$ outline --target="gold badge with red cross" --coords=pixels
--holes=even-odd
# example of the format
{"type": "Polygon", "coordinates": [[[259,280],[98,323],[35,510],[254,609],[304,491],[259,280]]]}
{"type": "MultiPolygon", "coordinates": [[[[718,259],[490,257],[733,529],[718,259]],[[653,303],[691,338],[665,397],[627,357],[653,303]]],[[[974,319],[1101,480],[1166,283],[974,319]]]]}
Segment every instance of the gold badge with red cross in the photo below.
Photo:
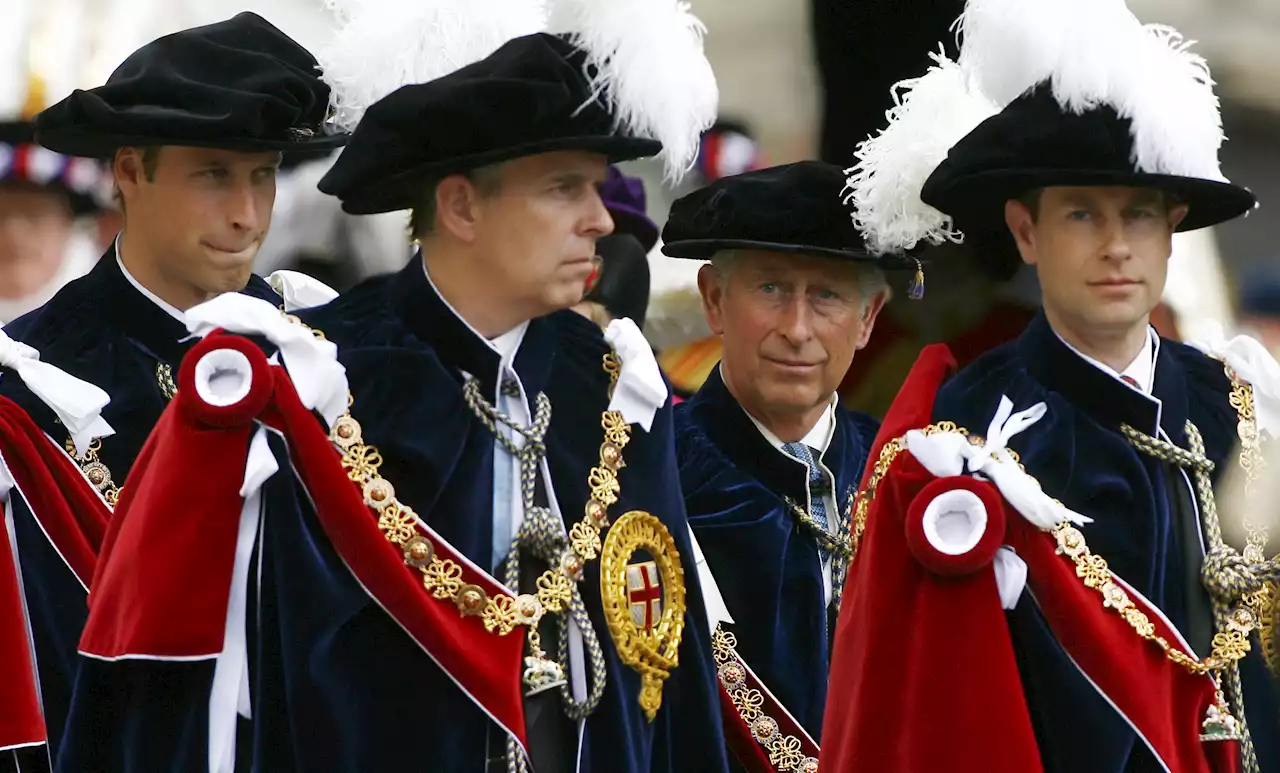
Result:
{"type": "Polygon", "coordinates": [[[601,593],[605,616],[620,660],[641,674],[642,680],[639,702],[648,719],[652,721],[660,707],[663,682],[678,664],[678,648],[682,637],[686,604],[683,568],[675,541],[659,519],[647,512],[631,511],[619,517],[609,529],[601,553],[601,593]]]}

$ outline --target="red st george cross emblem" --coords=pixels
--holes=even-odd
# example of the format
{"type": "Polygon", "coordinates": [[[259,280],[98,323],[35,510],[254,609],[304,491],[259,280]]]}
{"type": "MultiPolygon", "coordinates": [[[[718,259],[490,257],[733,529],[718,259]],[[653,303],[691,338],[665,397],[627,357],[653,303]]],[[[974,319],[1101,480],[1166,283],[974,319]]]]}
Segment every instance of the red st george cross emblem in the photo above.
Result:
{"type": "Polygon", "coordinates": [[[636,626],[646,633],[652,632],[654,626],[662,617],[662,589],[659,579],[657,566],[653,560],[627,565],[628,599],[632,618],[636,626]]]}

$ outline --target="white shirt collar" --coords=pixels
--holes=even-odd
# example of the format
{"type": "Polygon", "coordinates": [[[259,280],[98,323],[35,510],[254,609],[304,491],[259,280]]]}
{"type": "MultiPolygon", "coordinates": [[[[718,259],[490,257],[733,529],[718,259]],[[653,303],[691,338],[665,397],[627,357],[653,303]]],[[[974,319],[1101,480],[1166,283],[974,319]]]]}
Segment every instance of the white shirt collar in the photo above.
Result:
{"type": "Polygon", "coordinates": [[[513,362],[530,323],[526,321],[509,331],[486,342],[501,355],[503,363],[509,365],[513,362]]]}
{"type": "MultiPolygon", "coordinates": [[[[834,433],[835,422],[834,409],[836,402],[836,396],[832,395],[831,399],[815,424],[800,441],[813,449],[821,456],[828,448],[834,433]]],[[[784,444],[781,440],[743,407],[745,413],[765,439],[778,450],[782,451],[784,444]]]]}
{"type": "Polygon", "coordinates": [[[1132,389],[1132,385],[1122,379],[1126,376],[1138,384],[1138,391],[1149,395],[1153,389],[1155,364],[1159,348],[1159,338],[1153,328],[1149,327],[1147,337],[1141,350],[1124,370],[1118,371],[1078,350],[1059,335],[1059,340],[1076,354],[1087,362],[1111,376],[1132,389]]]}
{"type": "Polygon", "coordinates": [[[419,255],[421,266],[428,282],[432,289],[453,315],[459,319],[469,330],[487,345],[500,355],[503,365],[510,367],[514,360],[529,324],[528,319],[511,330],[491,339],[486,337],[473,327],[451,304],[435,284],[426,268],[425,260],[419,255]]]}
{"type": "Polygon", "coordinates": [[[185,313],[165,301],[142,285],[126,268],[120,256],[119,246],[120,238],[118,235],[114,245],[114,250],[117,264],[127,281],[143,295],[180,323],[186,324],[185,313]]]}

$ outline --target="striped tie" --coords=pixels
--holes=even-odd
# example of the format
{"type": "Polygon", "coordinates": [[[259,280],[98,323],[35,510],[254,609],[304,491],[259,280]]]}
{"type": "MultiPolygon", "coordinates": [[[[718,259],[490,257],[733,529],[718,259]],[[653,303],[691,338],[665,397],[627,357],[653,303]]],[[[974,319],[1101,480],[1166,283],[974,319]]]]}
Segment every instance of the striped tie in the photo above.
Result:
{"type": "MultiPolygon", "coordinates": [[[[829,531],[829,523],[826,502],[827,486],[824,473],[816,461],[813,450],[802,442],[785,443],[782,448],[789,455],[805,464],[808,469],[808,486],[811,502],[810,515],[816,524],[825,531],[829,531]]],[[[830,552],[822,548],[821,553],[824,564],[830,557],[830,552]]]]}

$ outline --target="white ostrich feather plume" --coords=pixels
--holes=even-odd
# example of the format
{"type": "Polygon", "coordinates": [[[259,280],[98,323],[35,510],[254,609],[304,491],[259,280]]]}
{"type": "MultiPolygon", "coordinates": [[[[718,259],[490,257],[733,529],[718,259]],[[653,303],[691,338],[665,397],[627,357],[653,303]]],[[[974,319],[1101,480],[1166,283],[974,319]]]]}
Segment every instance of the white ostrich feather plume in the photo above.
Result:
{"type": "Polygon", "coordinates": [[[616,118],[619,128],[628,134],[655,139],[663,144],[662,155],[668,180],[675,182],[694,164],[702,132],[713,124],[718,110],[718,86],[703,49],[704,26],[683,0],[549,0],[548,32],[563,34],[587,53],[589,69],[593,70],[593,86],[616,118]]]}
{"type": "Polygon", "coordinates": [[[893,88],[895,106],[888,111],[889,126],[856,147],[857,164],[846,171],[845,205],[852,205],[853,220],[872,252],[879,255],[910,250],[923,241],[933,245],[962,241],[963,235],[954,228],[950,217],[921,201],[920,194],[925,181],[947,154],[949,148],[997,110],[981,93],[966,87],[965,76],[959,65],[940,52],[931,55],[935,63],[924,76],[898,83],[893,88]]]}

